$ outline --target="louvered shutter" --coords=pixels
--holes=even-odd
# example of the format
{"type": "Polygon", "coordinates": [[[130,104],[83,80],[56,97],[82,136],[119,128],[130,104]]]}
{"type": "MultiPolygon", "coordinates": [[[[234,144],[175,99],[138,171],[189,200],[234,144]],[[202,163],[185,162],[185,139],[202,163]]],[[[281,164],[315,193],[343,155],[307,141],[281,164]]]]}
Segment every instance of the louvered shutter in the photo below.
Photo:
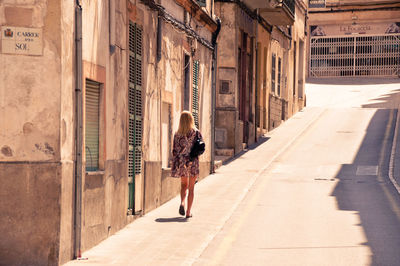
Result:
{"type": "Polygon", "coordinates": [[[85,143],[86,165],[86,171],[95,171],[99,169],[99,130],[100,100],[100,83],[89,80],[86,80],[85,103],[85,143]]]}
{"type": "Polygon", "coordinates": [[[193,66],[193,81],[192,100],[192,115],[193,115],[196,127],[199,128],[199,61],[194,61],[193,66]]]}
{"type": "Polygon", "coordinates": [[[271,62],[272,66],[271,69],[271,91],[274,95],[276,93],[275,82],[276,74],[275,70],[276,66],[276,55],[274,54],[272,54],[272,58],[271,62]]]}
{"type": "Polygon", "coordinates": [[[279,97],[281,94],[281,59],[279,56],[278,61],[278,82],[277,80],[278,84],[277,85],[278,89],[278,93],[277,93],[279,97]]]}
{"type": "Polygon", "coordinates": [[[142,170],[142,101],[142,27],[130,21],[129,26],[129,87],[128,91],[129,127],[128,141],[129,145],[128,171],[129,181],[129,209],[134,209],[134,194],[135,174],[141,174],[142,170]]]}

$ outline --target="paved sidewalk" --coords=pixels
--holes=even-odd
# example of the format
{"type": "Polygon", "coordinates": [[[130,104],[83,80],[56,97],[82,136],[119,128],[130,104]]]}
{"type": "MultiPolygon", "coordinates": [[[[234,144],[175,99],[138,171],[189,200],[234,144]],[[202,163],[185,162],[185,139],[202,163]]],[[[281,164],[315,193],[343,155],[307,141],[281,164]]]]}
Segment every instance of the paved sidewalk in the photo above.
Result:
{"type": "Polygon", "coordinates": [[[82,257],[88,260],[72,261],[64,265],[70,266],[75,265],[190,265],[195,262],[231,216],[257,179],[270,163],[294,142],[323,112],[323,108],[305,108],[304,111],[298,113],[279,127],[266,135],[266,141],[255,148],[251,148],[245,153],[228,164],[219,168],[215,174],[209,176],[197,184],[195,190],[195,198],[193,208],[193,218],[187,220],[178,215],[178,210],[180,199],[177,197],[135,221],[114,235],[102,242],[97,246],[83,253],[82,257]]]}

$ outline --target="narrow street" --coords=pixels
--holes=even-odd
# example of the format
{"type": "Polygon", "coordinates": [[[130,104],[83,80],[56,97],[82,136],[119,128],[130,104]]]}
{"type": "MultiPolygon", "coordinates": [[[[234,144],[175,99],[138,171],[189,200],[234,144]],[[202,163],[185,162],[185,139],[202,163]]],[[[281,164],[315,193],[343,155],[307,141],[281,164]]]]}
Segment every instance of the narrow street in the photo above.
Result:
{"type": "MultiPolygon", "coordinates": [[[[399,159],[399,152],[392,156],[392,147],[398,113],[395,109],[400,105],[400,83],[392,83],[397,80],[365,80],[347,80],[331,85],[316,83],[307,84],[307,107],[260,140],[258,145],[250,148],[243,154],[217,170],[215,174],[201,181],[197,185],[192,219],[186,220],[178,216],[179,198],[174,199],[130,224],[124,229],[83,254],[87,260],[73,261],[65,265],[308,265],[400,265],[400,196],[389,178],[390,160],[399,159]]],[[[394,179],[398,178],[400,167],[395,165],[394,179]]],[[[327,84],[336,80],[325,80],[327,84]]]]}

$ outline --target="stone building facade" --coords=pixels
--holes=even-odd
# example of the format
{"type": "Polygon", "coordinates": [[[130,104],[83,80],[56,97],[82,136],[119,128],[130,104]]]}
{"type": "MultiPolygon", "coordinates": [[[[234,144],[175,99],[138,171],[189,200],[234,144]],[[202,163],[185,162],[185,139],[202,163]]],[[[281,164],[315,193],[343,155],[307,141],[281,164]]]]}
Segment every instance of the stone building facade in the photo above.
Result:
{"type": "Polygon", "coordinates": [[[222,0],[215,3],[215,12],[222,20],[221,33],[218,40],[218,68],[216,98],[216,155],[223,160],[241,152],[243,148],[254,143],[268,131],[275,128],[305,106],[304,84],[305,80],[305,36],[306,4],[302,1],[270,1],[270,3],[254,0],[238,1],[222,0]]]}
{"type": "Polygon", "coordinates": [[[1,225],[0,258],[7,265],[59,265],[77,256],[125,226],[129,222],[169,200],[178,193],[180,186],[179,180],[170,177],[170,162],[173,132],[177,129],[181,110],[190,110],[195,114],[196,122],[204,137],[207,148],[200,161],[201,178],[212,172],[212,92],[214,36],[218,26],[213,14],[213,1],[195,2],[186,0],[153,2],[124,0],[106,1],[95,0],[69,1],[28,0],[23,2],[5,1],[0,2],[1,49],[0,58],[0,150],[0,199],[1,225]]]}
{"type": "Polygon", "coordinates": [[[309,7],[307,29],[309,38],[307,38],[309,50],[307,54],[309,64],[307,70],[308,77],[316,78],[335,77],[371,77],[384,76],[395,77],[400,76],[400,61],[399,57],[400,49],[400,1],[392,1],[376,0],[372,1],[342,0],[309,0],[309,7]]]}

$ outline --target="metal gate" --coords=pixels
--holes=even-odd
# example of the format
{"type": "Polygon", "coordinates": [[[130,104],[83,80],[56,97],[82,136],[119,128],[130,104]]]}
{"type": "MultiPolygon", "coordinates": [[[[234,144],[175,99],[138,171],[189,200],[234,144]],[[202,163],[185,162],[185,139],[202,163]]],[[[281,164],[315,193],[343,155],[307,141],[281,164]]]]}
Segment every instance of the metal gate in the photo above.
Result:
{"type": "Polygon", "coordinates": [[[400,34],[391,34],[389,35],[348,36],[325,37],[312,37],[310,41],[310,50],[309,75],[313,77],[328,77],[351,76],[395,76],[400,75],[400,34]]]}

